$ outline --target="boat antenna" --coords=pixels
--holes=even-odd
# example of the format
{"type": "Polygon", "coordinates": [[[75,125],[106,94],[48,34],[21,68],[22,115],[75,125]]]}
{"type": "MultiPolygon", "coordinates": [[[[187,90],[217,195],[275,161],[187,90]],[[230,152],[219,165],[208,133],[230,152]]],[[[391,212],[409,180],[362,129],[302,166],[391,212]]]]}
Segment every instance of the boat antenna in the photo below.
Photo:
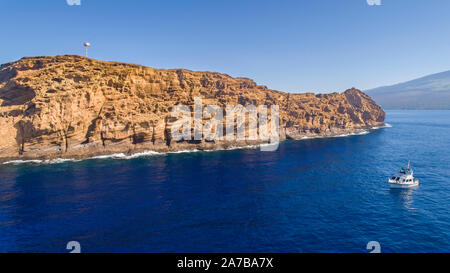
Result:
{"type": "Polygon", "coordinates": [[[410,168],[410,159],[408,162],[408,171],[410,168]]]}

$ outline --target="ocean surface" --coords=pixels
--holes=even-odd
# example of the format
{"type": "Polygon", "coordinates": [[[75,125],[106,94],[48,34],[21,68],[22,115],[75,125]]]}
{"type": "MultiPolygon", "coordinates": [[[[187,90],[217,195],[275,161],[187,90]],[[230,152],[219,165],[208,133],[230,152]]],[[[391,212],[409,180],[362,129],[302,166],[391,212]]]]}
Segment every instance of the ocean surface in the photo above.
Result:
{"type": "Polygon", "coordinates": [[[82,252],[370,252],[366,248],[368,241],[378,241],[382,252],[450,252],[450,111],[387,111],[386,122],[393,126],[376,130],[364,135],[282,142],[277,152],[262,152],[258,149],[150,155],[145,157],[110,159],[104,158],[55,164],[14,164],[0,165],[0,252],[70,252],[66,248],[68,241],[79,241],[82,252]],[[386,180],[409,161],[421,183],[420,187],[412,190],[390,189],[386,180]]]}

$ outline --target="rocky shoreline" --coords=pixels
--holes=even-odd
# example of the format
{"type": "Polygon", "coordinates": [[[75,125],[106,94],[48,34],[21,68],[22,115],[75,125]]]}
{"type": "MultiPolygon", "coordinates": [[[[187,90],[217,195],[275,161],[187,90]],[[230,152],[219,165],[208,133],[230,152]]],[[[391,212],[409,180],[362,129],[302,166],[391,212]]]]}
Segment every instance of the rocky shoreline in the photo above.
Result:
{"type": "MultiPolygon", "coordinates": [[[[0,158],[0,164],[21,164],[25,163],[46,164],[54,164],[68,162],[74,162],[95,159],[129,159],[157,155],[181,153],[223,151],[239,149],[257,149],[262,145],[268,145],[268,143],[255,141],[252,142],[247,141],[243,142],[235,142],[233,143],[225,142],[218,144],[207,143],[193,144],[183,144],[170,147],[163,145],[156,146],[151,143],[143,144],[138,147],[130,147],[122,145],[110,146],[106,149],[100,145],[86,145],[78,148],[74,148],[69,154],[60,152],[52,153],[47,150],[37,151],[31,155],[20,157],[0,158]]],[[[344,137],[369,134],[371,131],[382,128],[387,127],[384,123],[379,126],[371,127],[344,129],[338,130],[332,133],[317,135],[305,135],[299,138],[291,140],[300,141],[308,139],[344,137]]],[[[280,142],[287,141],[285,139],[280,142]]]]}
{"type": "MultiPolygon", "coordinates": [[[[158,69],[131,64],[100,61],[74,55],[64,55],[51,57],[28,57],[0,66],[0,146],[0,162],[15,160],[87,159],[95,156],[121,153],[128,155],[150,151],[162,153],[189,150],[225,150],[230,148],[261,144],[266,141],[208,140],[203,134],[195,141],[175,141],[171,134],[173,125],[178,121],[171,112],[177,105],[184,105],[194,112],[196,98],[201,98],[200,111],[211,105],[216,106],[227,114],[228,106],[277,106],[279,110],[279,140],[300,139],[307,137],[327,137],[358,133],[358,131],[383,125],[385,112],[368,96],[354,87],[341,93],[318,94],[308,93],[295,94],[272,90],[246,78],[234,78],[228,75],[214,72],[200,72],[181,69],[158,69]]],[[[265,139],[261,135],[261,124],[250,129],[249,123],[257,118],[249,115],[245,117],[245,136],[253,135],[257,137],[243,139],[265,139]]],[[[212,117],[202,116],[199,123],[203,127],[212,121],[212,117]]],[[[229,133],[223,136],[237,139],[237,132],[229,133]]],[[[234,128],[238,127],[237,120],[231,124],[234,128]]],[[[272,117],[265,123],[272,124],[272,117]]],[[[195,125],[194,116],[190,122],[195,125]]]]}

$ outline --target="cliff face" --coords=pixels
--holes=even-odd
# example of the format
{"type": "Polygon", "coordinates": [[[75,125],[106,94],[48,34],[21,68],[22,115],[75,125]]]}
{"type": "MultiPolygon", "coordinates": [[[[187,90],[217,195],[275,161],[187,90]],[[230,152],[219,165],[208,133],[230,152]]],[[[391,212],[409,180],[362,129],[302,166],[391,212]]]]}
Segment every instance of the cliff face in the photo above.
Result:
{"type": "Polygon", "coordinates": [[[0,160],[63,157],[77,158],[95,155],[120,152],[131,153],[146,150],[166,151],[190,148],[205,149],[224,148],[228,146],[254,144],[248,141],[230,143],[225,141],[208,142],[204,141],[175,143],[170,141],[170,127],[174,120],[170,116],[171,107],[178,104],[193,105],[193,97],[201,97],[204,105],[214,104],[225,108],[225,105],[278,105],[280,110],[280,121],[281,139],[291,138],[296,139],[306,136],[339,134],[371,126],[378,126],[384,121],[385,113],[370,97],[355,89],[348,90],[341,94],[336,93],[317,95],[311,93],[301,94],[290,94],[272,90],[255,84],[252,80],[244,78],[233,78],[225,74],[206,72],[195,72],[182,69],[164,70],[128,64],[99,61],[78,56],[64,55],[65,56],[24,58],[16,62],[5,64],[0,67],[0,140],[0,160]]]}

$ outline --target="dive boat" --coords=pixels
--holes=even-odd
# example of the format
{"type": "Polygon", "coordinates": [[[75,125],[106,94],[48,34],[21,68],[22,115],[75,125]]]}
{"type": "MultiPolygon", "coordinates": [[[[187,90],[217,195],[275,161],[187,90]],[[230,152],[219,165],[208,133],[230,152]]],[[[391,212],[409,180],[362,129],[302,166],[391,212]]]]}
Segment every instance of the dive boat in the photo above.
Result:
{"type": "Polygon", "coordinates": [[[410,167],[410,162],[408,162],[408,166],[401,169],[397,175],[389,179],[388,180],[389,183],[391,188],[413,188],[418,186],[419,184],[419,180],[415,178],[414,177],[414,173],[412,169],[410,167]]]}

